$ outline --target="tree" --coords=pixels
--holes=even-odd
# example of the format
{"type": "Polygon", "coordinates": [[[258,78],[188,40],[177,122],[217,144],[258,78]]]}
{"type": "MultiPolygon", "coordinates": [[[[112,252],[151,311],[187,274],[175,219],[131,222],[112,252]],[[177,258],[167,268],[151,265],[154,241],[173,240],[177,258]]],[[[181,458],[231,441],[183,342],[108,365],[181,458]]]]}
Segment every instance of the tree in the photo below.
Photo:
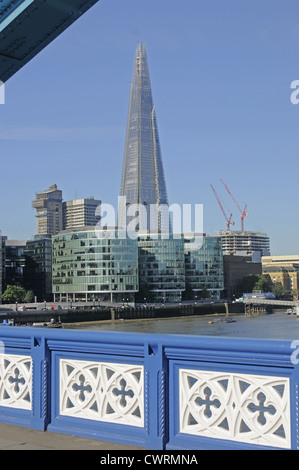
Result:
{"type": "Polygon", "coordinates": [[[146,284],[141,283],[139,286],[139,291],[136,296],[137,303],[138,302],[142,302],[140,303],[147,302],[151,302],[153,297],[151,292],[146,284]]]}
{"type": "Polygon", "coordinates": [[[182,294],[182,299],[185,300],[192,300],[194,296],[194,292],[193,291],[190,283],[188,282],[186,282],[185,292],[184,290],[182,294]]]}
{"type": "Polygon", "coordinates": [[[298,300],[298,290],[296,289],[292,289],[291,294],[294,300],[298,300]]]}
{"type": "Polygon", "coordinates": [[[30,303],[34,302],[34,294],[33,290],[28,290],[25,295],[24,300],[25,303],[30,303]]]}
{"type": "Polygon", "coordinates": [[[272,283],[270,277],[262,274],[262,275],[259,276],[259,279],[254,286],[253,291],[260,291],[264,293],[267,292],[271,292],[272,290],[272,283]]]}
{"type": "Polygon", "coordinates": [[[200,293],[200,298],[203,299],[207,299],[211,297],[211,294],[209,290],[205,288],[203,288],[200,293]]]}
{"type": "Polygon", "coordinates": [[[249,274],[243,278],[239,285],[239,288],[240,294],[246,293],[250,293],[253,291],[254,287],[259,280],[260,276],[256,274],[249,274]]]}
{"type": "Polygon", "coordinates": [[[274,295],[275,295],[277,299],[282,298],[284,296],[285,292],[284,288],[281,282],[276,282],[273,284],[272,291],[274,295]]]}
{"type": "Polygon", "coordinates": [[[25,297],[26,293],[25,289],[23,287],[8,285],[2,296],[2,299],[3,303],[21,303],[25,301],[25,297]]]}

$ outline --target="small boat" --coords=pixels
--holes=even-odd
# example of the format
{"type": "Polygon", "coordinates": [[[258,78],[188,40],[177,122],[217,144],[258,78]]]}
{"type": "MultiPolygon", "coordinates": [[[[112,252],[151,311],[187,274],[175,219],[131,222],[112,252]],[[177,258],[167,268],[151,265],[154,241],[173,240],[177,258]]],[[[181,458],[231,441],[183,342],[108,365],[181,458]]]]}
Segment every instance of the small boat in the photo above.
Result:
{"type": "Polygon", "coordinates": [[[4,319],[2,323],[0,323],[0,326],[14,326],[14,324],[13,320],[8,320],[4,319]]]}
{"type": "Polygon", "coordinates": [[[62,328],[62,324],[61,321],[56,322],[54,319],[50,319],[52,320],[49,322],[37,322],[32,324],[33,327],[37,327],[54,328],[62,328]]]}
{"type": "Polygon", "coordinates": [[[223,318],[225,319],[220,319],[215,321],[211,321],[207,322],[210,324],[217,323],[231,323],[236,322],[236,320],[232,318],[223,318]]]}
{"type": "Polygon", "coordinates": [[[62,328],[62,325],[60,321],[58,322],[51,322],[53,321],[49,322],[46,326],[48,328],[62,328]]]}

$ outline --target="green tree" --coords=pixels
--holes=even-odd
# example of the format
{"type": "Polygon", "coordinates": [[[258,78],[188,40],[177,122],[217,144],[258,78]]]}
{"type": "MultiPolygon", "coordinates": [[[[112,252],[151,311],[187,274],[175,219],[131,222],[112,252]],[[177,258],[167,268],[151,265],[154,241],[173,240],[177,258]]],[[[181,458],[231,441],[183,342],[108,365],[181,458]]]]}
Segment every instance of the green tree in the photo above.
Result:
{"type": "Polygon", "coordinates": [[[185,291],[183,291],[182,295],[182,299],[185,300],[192,300],[194,297],[194,293],[193,291],[190,283],[186,282],[186,286],[185,291]]]}
{"type": "Polygon", "coordinates": [[[260,291],[264,293],[267,292],[272,292],[272,283],[270,277],[262,274],[262,275],[259,276],[259,279],[254,286],[253,291],[260,291]]]}
{"type": "Polygon", "coordinates": [[[251,293],[253,290],[255,285],[259,280],[260,276],[256,274],[249,274],[243,278],[239,285],[239,291],[241,295],[244,293],[251,293]]]}
{"type": "Polygon", "coordinates": [[[297,300],[298,298],[298,290],[296,289],[292,289],[291,294],[294,300],[297,300]]]}
{"type": "Polygon", "coordinates": [[[211,294],[209,290],[205,288],[203,288],[200,293],[200,298],[203,299],[207,299],[211,297],[211,294]]]}
{"type": "Polygon", "coordinates": [[[139,288],[139,292],[137,293],[136,298],[137,302],[142,302],[140,303],[147,302],[151,302],[152,300],[152,294],[146,284],[140,284],[139,288]]]}
{"type": "Polygon", "coordinates": [[[25,301],[25,297],[26,293],[25,289],[23,287],[8,285],[2,296],[2,299],[3,303],[21,303],[25,301]]]}
{"type": "Polygon", "coordinates": [[[285,292],[284,288],[281,282],[276,282],[273,284],[272,291],[273,293],[276,297],[278,299],[282,298],[284,296],[285,292]]]}
{"type": "Polygon", "coordinates": [[[30,303],[34,302],[34,294],[33,290],[28,290],[25,295],[24,300],[25,303],[30,303]]]}

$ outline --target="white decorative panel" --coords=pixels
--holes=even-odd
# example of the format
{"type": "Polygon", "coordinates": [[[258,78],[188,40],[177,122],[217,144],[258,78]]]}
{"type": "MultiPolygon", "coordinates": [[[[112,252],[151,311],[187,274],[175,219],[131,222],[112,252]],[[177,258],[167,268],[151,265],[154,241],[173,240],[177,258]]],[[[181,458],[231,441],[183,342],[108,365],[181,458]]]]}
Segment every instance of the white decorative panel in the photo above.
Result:
{"type": "Polygon", "coordinates": [[[117,423],[142,427],[144,424],[144,389],[143,366],[132,365],[128,364],[103,363],[75,360],[60,359],[60,414],[63,415],[83,418],[101,421],[117,423]]]}
{"type": "Polygon", "coordinates": [[[26,410],[31,410],[32,406],[32,360],[30,356],[4,354],[0,354],[0,406],[3,406],[13,408],[18,408],[26,410]]]}
{"type": "Polygon", "coordinates": [[[251,444],[290,448],[290,401],[289,378],[281,377],[230,373],[199,370],[179,369],[179,386],[180,432],[204,437],[232,440],[251,444]]]}

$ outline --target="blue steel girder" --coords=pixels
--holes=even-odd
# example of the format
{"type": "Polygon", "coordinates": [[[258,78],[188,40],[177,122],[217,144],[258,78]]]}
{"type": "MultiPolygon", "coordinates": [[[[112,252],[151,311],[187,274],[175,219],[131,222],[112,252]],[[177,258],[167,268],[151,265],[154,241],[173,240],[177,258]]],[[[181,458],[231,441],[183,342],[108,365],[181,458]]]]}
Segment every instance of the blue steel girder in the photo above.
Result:
{"type": "Polygon", "coordinates": [[[100,0],[0,0],[0,81],[5,82],[42,50],[82,15],[100,0]]]}

